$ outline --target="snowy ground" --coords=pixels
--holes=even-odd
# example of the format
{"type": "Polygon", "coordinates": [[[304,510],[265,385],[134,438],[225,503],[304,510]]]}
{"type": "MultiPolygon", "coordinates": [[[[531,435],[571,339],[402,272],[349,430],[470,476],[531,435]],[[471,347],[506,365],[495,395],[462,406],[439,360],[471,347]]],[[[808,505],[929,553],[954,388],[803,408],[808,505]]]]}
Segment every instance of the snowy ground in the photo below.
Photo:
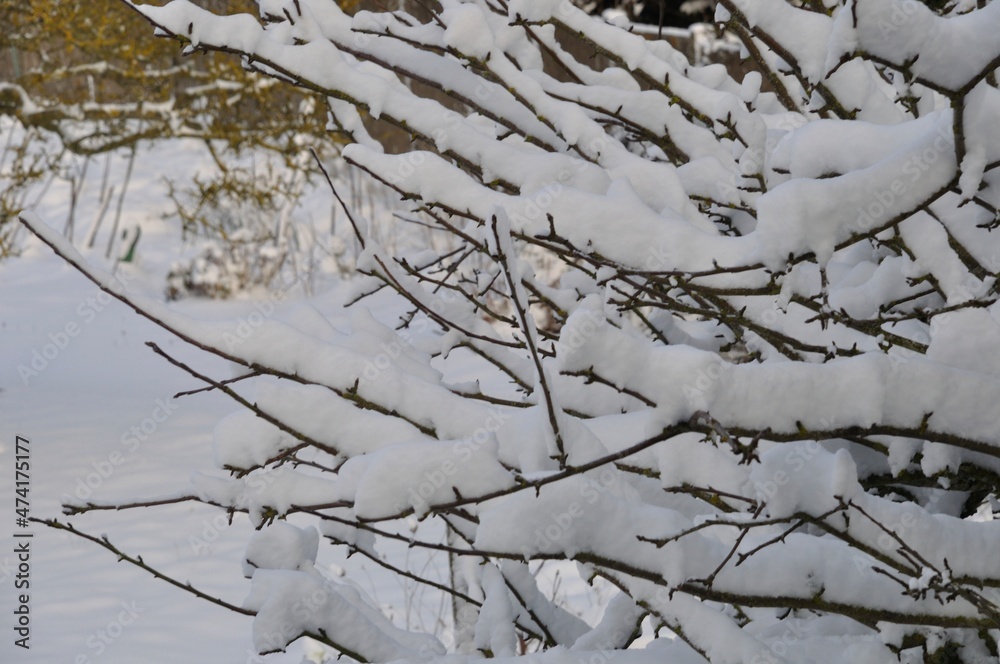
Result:
{"type": "MultiPolygon", "coordinates": [[[[17,375],[16,365],[27,362],[49,334],[76,318],[76,304],[97,296],[97,290],[48,259],[38,258],[5,267],[2,291],[3,342],[3,418],[4,496],[13,496],[11,458],[15,434],[31,440],[31,511],[34,516],[58,517],[61,494],[75,491],[89,480],[103,496],[160,493],[186,478],[186,465],[209,460],[208,438],[213,419],[229,407],[218,399],[207,398],[191,409],[182,405],[132,454],[120,443],[121,435],[150,415],[158,402],[186,386],[185,378],[151,360],[142,339],[169,339],[119,306],[108,306],[26,387],[17,375]]],[[[249,644],[243,619],[220,610],[209,617],[193,598],[173,591],[136,570],[113,564],[115,558],[95,545],[33,525],[31,568],[31,656],[11,649],[11,638],[4,639],[4,651],[16,661],[205,661],[249,644]],[[139,614],[102,653],[99,630],[114,633],[125,602],[139,614]],[[168,649],[173,654],[156,656],[154,646],[168,649]]],[[[211,582],[220,594],[231,596],[240,578],[224,561],[238,546],[236,532],[223,534],[212,553],[195,565],[187,565],[196,557],[184,533],[196,533],[209,512],[186,506],[151,514],[141,512],[75,519],[75,524],[95,533],[107,532],[117,544],[167,568],[211,582]]],[[[14,594],[9,577],[5,583],[2,612],[11,622],[14,594]]],[[[210,661],[244,661],[222,657],[210,661]]],[[[15,529],[12,518],[5,536],[15,529]]]]}
{"type": "MultiPolygon", "coordinates": [[[[215,375],[229,376],[226,363],[188,348],[117,301],[112,301],[43,246],[29,242],[25,256],[0,264],[0,482],[9,517],[0,562],[3,628],[0,662],[251,662],[250,619],[202,601],[126,564],[116,564],[115,556],[90,542],[34,524],[28,530],[16,527],[14,509],[14,460],[16,435],[30,440],[30,507],[33,517],[59,518],[64,494],[107,499],[153,496],[183,488],[192,469],[211,469],[211,432],[217,420],[237,407],[227,398],[209,393],[172,401],[175,392],[200,387],[189,377],[154,355],[144,342],[153,341],[215,375]],[[17,582],[14,532],[32,532],[30,564],[31,649],[27,651],[13,646],[17,582]],[[137,426],[145,441],[129,433],[137,426]],[[151,422],[169,415],[150,432],[151,422]]],[[[239,605],[248,589],[238,565],[250,526],[239,520],[230,528],[221,529],[217,511],[186,503],[161,509],[79,516],[69,521],[92,535],[106,533],[121,550],[141,555],[148,564],[239,605]]],[[[182,254],[178,229],[159,220],[163,190],[160,174],[192,167],[183,147],[173,146],[140,160],[126,207],[125,224],[140,223],[144,229],[138,266],[121,266],[130,288],[161,299],[168,264],[182,254]]],[[[175,304],[181,311],[204,318],[238,318],[253,310],[249,301],[221,303],[189,300],[175,304]]],[[[66,215],[56,186],[39,211],[55,224],[66,215]]],[[[397,605],[391,578],[366,581],[376,598],[397,605]]],[[[343,288],[335,285],[316,300],[336,318],[343,288]]],[[[268,662],[300,662],[304,652],[300,644],[288,654],[269,657],[268,662]]],[[[363,584],[372,571],[356,563],[353,570],[363,584]]],[[[103,266],[103,240],[88,257],[103,266]]],[[[89,218],[86,199],[78,218],[89,218]]]]}
{"type": "MultiPolygon", "coordinates": [[[[158,496],[185,486],[191,470],[211,470],[211,431],[218,420],[238,407],[226,397],[207,393],[171,401],[174,393],[202,386],[152,353],[144,343],[149,340],[214,376],[229,377],[231,369],[224,362],[189,348],[116,301],[109,301],[97,288],[37,242],[28,242],[24,256],[0,264],[0,496],[9,508],[0,555],[0,662],[144,663],[205,662],[236,664],[247,662],[300,662],[307,656],[319,657],[314,645],[300,640],[287,652],[258,660],[251,647],[251,619],[203,601],[130,566],[91,542],[35,524],[23,529],[16,526],[14,461],[16,435],[30,440],[30,515],[62,519],[60,504],[66,494],[110,500],[158,496]],[[30,651],[16,647],[17,566],[14,533],[30,533],[30,651]],[[163,419],[163,403],[169,404],[169,416],[150,431],[154,416],[163,419]],[[131,435],[137,426],[146,440],[131,435]]],[[[81,515],[68,519],[75,527],[95,535],[106,534],[115,545],[165,573],[239,606],[249,589],[239,564],[250,528],[243,519],[224,529],[218,511],[194,503],[146,510],[81,515]]],[[[125,224],[140,223],[144,230],[139,263],[119,268],[131,290],[162,299],[164,275],[181,252],[178,229],[161,221],[163,171],[191,169],[191,157],[181,145],[140,160],[127,203],[125,224]]],[[[448,612],[440,597],[401,583],[371,563],[321,546],[322,567],[357,583],[397,624],[441,632],[448,612]]],[[[173,305],[183,312],[203,318],[240,318],[253,309],[251,301],[221,302],[186,300],[173,305]]],[[[334,280],[310,301],[335,324],[345,315],[340,305],[349,285],[334,280]]],[[[38,211],[56,227],[65,216],[64,195],[54,186],[38,211]]],[[[403,551],[389,553],[433,574],[444,574],[444,559],[403,551]]],[[[386,320],[395,312],[391,301],[383,300],[374,313],[386,320]]],[[[78,218],[86,219],[96,200],[85,195],[78,218]]],[[[569,597],[575,586],[563,573],[561,594],[569,597]]],[[[102,250],[85,254],[97,264],[107,266],[102,250]]],[[[599,607],[580,604],[581,611],[592,615],[599,607]]],[[[283,307],[301,306],[290,299],[283,307]]]]}

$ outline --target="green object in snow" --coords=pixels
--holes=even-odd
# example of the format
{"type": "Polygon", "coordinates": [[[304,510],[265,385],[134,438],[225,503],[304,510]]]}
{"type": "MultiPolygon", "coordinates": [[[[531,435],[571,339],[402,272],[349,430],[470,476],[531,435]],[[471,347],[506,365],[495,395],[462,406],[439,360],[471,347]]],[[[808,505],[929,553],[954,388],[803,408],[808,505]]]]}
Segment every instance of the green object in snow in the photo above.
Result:
{"type": "Polygon", "coordinates": [[[137,226],[135,235],[131,242],[125,255],[120,260],[120,262],[128,263],[133,262],[135,255],[137,245],[141,236],[141,228],[137,226]]]}

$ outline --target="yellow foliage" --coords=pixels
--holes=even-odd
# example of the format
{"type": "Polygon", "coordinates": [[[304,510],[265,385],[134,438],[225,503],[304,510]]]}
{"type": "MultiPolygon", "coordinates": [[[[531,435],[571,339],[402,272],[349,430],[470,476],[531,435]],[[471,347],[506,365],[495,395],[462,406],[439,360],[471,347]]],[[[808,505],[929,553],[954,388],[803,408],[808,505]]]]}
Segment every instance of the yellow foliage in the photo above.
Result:
{"type": "MultiPolygon", "coordinates": [[[[0,2],[0,116],[13,116],[26,130],[17,156],[0,176],[7,185],[0,192],[0,258],[12,253],[13,225],[8,223],[24,203],[27,192],[49,174],[57,172],[66,150],[83,158],[137,145],[138,141],[193,137],[204,141],[220,169],[198,181],[169,183],[177,213],[186,231],[225,238],[230,229],[220,222],[232,200],[266,213],[274,213],[277,198],[288,192],[272,191],[274,182],[252,171],[229,166],[235,153],[261,149],[280,157],[290,170],[310,169],[303,161],[301,135],[326,136],[326,104],[310,94],[244,69],[238,59],[223,53],[198,53],[185,57],[177,41],[155,37],[149,23],[120,0],[52,0],[30,3],[0,2]],[[56,137],[61,145],[54,150],[44,137],[56,137]]],[[[258,13],[258,4],[255,0],[194,0],[202,7],[217,14],[258,13]]],[[[360,0],[342,0],[341,6],[351,11],[360,7],[360,0]]],[[[321,141],[308,142],[323,153],[321,141]]],[[[140,4],[167,4],[165,0],[140,4]]]]}
{"type": "MultiPolygon", "coordinates": [[[[82,154],[104,152],[142,139],[184,136],[226,141],[232,148],[263,147],[284,152],[292,147],[283,140],[292,132],[322,133],[325,125],[325,104],[303,104],[304,94],[243,69],[238,60],[224,54],[212,53],[183,57],[176,41],[154,38],[149,24],[119,0],[55,0],[45,3],[6,3],[0,12],[5,27],[0,42],[0,81],[10,81],[19,89],[15,94],[8,89],[0,106],[0,114],[15,115],[25,126],[35,126],[59,133],[70,150],[82,154]],[[93,123],[93,131],[80,138],[80,120],[93,123]],[[65,128],[75,122],[72,137],[65,128]]],[[[224,13],[257,12],[257,3],[252,0],[206,0],[200,3],[207,9],[224,13]]]]}

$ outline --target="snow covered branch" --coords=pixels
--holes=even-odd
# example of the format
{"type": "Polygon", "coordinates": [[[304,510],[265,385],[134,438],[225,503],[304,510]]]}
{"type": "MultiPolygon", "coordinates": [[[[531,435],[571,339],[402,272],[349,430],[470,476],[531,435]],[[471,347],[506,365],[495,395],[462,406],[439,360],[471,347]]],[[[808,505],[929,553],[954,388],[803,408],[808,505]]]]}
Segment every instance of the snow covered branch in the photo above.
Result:
{"type": "MultiPolygon", "coordinates": [[[[262,629],[313,588],[314,539],[361,553],[405,578],[421,577],[471,613],[455,621],[449,652],[559,659],[554,645],[588,658],[627,648],[644,629],[649,648],[621,655],[691,662],[929,662],[946,650],[970,663],[996,657],[1000,622],[1000,535],[993,526],[1000,486],[1000,319],[998,309],[1000,166],[997,3],[958,3],[938,12],[910,0],[789,3],[784,0],[721,0],[715,18],[742,42],[756,69],[738,80],[720,64],[691,63],[675,48],[593,18],[567,0],[442,0],[425,21],[406,11],[345,13],[329,0],[261,0],[260,15],[217,16],[185,0],[132,6],[159,31],[197,51],[235,53],[246,67],[326,97],[331,128],[350,141],[344,159],[400,194],[399,218],[428,232],[421,251],[385,247],[362,216],[347,210],[361,248],[349,330],[266,312],[252,328],[198,321],[136,297],[93,269],[31,213],[21,220],[100,287],[191,344],[243,366],[249,372],[234,383],[167,359],[241,407],[213,435],[219,473],[197,475],[182,496],[246,515],[259,530],[248,546],[250,599],[262,629]],[[532,564],[572,560],[585,578],[603,578],[620,590],[598,626],[584,625],[537,584],[532,564]],[[381,557],[379,546],[395,543],[446,553],[460,564],[462,585],[448,586],[381,557]],[[271,568],[250,555],[257,539],[306,542],[271,568]],[[392,293],[401,313],[392,325],[381,323],[362,305],[392,293]],[[391,124],[411,138],[403,152],[386,149],[376,120],[391,124]],[[402,531],[401,518],[441,523],[447,540],[402,531]],[[571,56],[573,40],[604,56],[609,66],[571,56]]],[[[300,634],[324,628],[343,653],[370,661],[448,659],[443,644],[397,630],[362,601],[345,600],[328,622],[301,624],[300,634]],[[360,643],[332,636],[365,620],[360,643]]],[[[66,508],[82,512],[111,506],[94,503],[66,508]]]]}

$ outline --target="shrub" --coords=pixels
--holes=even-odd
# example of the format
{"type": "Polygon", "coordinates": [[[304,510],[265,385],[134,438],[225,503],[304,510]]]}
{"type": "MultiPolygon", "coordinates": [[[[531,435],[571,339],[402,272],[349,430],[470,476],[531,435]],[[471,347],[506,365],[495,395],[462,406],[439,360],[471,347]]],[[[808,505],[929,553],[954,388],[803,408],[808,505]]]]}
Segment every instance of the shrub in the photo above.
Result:
{"type": "MultiPolygon", "coordinates": [[[[0,202],[0,257],[17,250],[11,227],[3,225],[17,213],[16,204],[43,195],[48,178],[68,179],[74,196],[65,226],[68,237],[74,236],[76,197],[88,183],[87,172],[100,174],[101,167],[92,163],[99,154],[110,160],[115,153],[133,151],[139,144],[185,138],[201,140],[213,156],[227,162],[253,150],[281,161],[292,171],[301,161],[302,137],[322,137],[327,120],[322,106],[299,91],[243,69],[237,60],[220,53],[200,58],[184,58],[171,43],[161,40],[129,40],[122,37],[143,29],[143,20],[121,3],[109,3],[99,12],[86,0],[65,0],[55,3],[7,3],[0,13],[5,29],[0,38],[0,116],[9,139],[23,138],[18,160],[0,171],[3,181],[0,202]],[[17,164],[33,160],[41,168],[28,172],[17,164]]],[[[234,197],[254,182],[222,169],[211,178],[203,177],[200,184],[234,197]]],[[[205,1],[204,7],[231,11],[255,9],[257,3],[205,1]]],[[[258,215],[266,211],[266,202],[247,200],[258,215]]],[[[182,181],[170,184],[180,191],[197,185],[182,181]]],[[[92,244],[101,223],[87,234],[87,244],[92,244]]],[[[128,179],[118,187],[119,200],[124,200],[128,179]]],[[[211,239],[224,246],[227,237],[216,233],[211,239]]],[[[178,215],[188,212],[178,200],[178,215]]]]}
{"type": "MultiPolygon", "coordinates": [[[[671,47],[594,19],[565,0],[448,0],[424,23],[401,11],[345,15],[329,0],[268,0],[264,25],[247,16],[217,17],[183,0],[137,9],[161,32],[198,50],[236,52],[247,66],[326,96],[335,122],[352,141],[344,158],[395,190],[432,231],[454,242],[449,252],[391,253],[353,216],[366,281],[359,295],[395,290],[405,311],[393,329],[359,308],[346,334],[324,337],[266,317],[244,336],[135,299],[83,264],[87,275],[188,341],[249,368],[239,388],[202,376],[244,409],[215,431],[216,457],[231,476],[199,476],[188,497],[246,515],[260,529],[248,543],[246,565],[257,648],[271,652],[307,634],[362,662],[447,658],[446,651],[564,661],[855,662],[986,661],[997,656],[1000,534],[994,526],[1000,434],[994,414],[1000,391],[996,174],[1000,151],[992,120],[1000,109],[994,69],[1000,61],[999,4],[960,3],[936,12],[909,0],[825,1],[721,0],[715,17],[742,41],[758,70],[735,81],[723,66],[693,66],[671,47]],[[315,571],[319,529],[323,542],[378,559],[380,543],[400,540],[467,561],[448,587],[456,606],[450,642],[399,630],[346,586],[315,571]],[[542,591],[531,571],[545,560],[574,561],[585,579],[604,579],[620,589],[597,626],[587,626],[542,591]],[[408,131],[413,149],[389,155],[368,135],[358,109],[408,131]],[[397,521],[413,516],[445,524],[446,543],[405,532],[397,521]],[[581,40],[613,62],[601,72],[566,55],[570,40],[581,40]],[[645,650],[631,649],[646,619],[658,635],[645,650]],[[528,249],[557,265],[543,272],[522,257],[528,249]],[[449,107],[415,89],[447,93],[449,107]]],[[[58,238],[29,214],[24,221],[64,254],[58,238]]],[[[107,506],[67,505],[69,513],[107,506]]]]}

